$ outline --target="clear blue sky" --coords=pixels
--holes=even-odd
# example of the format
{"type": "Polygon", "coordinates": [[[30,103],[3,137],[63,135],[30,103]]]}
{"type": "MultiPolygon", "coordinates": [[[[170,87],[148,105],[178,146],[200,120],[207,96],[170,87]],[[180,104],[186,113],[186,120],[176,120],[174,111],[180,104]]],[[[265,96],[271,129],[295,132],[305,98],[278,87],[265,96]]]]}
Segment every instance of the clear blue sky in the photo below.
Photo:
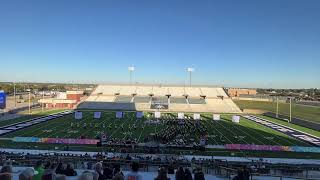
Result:
{"type": "Polygon", "coordinates": [[[0,81],[72,82],[92,82],[96,83],[105,82],[128,82],[129,78],[127,67],[133,65],[137,68],[133,78],[138,82],[151,83],[185,83],[188,79],[185,67],[194,67],[193,80],[194,84],[206,84],[245,87],[301,88],[320,87],[320,0],[236,0],[232,1],[224,0],[201,0],[197,1],[177,0],[60,0],[27,0],[2,0],[0,6],[0,81]]]}

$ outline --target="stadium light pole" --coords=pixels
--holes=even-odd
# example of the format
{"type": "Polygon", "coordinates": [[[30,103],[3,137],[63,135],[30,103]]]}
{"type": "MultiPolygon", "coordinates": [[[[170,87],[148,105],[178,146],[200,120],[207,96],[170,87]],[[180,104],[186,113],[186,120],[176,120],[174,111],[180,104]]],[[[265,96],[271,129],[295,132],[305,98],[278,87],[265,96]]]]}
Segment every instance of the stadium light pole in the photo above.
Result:
{"type": "Polygon", "coordinates": [[[14,102],[15,100],[14,105],[14,109],[16,109],[16,89],[15,82],[13,82],[14,90],[14,102]]]}
{"type": "MultiPolygon", "coordinates": [[[[44,102],[44,91],[44,89],[42,92],[42,98],[44,102]]],[[[44,109],[44,103],[43,101],[42,104],[42,112],[44,109]]]]}
{"type": "Polygon", "coordinates": [[[31,91],[29,87],[29,116],[31,113],[31,91]]]}
{"type": "Polygon", "coordinates": [[[193,70],[194,72],[194,68],[189,67],[188,66],[187,71],[189,74],[189,85],[191,88],[192,74],[193,70]]]}
{"type": "Polygon", "coordinates": [[[133,66],[129,66],[128,69],[130,77],[130,85],[132,85],[132,77],[134,70],[135,72],[135,67],[133,66]]]}
{"type": "Polygon", "coordinates": [[[276,118],[278,118],[279,112],[279,102],[278,95],[276,99],[277,103],[277,105],[276,109],[277,107],[276,112],[276,118]]]}
{"type": "Polygon", "coordinates": [[[292,116],[292,98],[290,98],[290,114],[289,121],[291,124],[292,116]]]}

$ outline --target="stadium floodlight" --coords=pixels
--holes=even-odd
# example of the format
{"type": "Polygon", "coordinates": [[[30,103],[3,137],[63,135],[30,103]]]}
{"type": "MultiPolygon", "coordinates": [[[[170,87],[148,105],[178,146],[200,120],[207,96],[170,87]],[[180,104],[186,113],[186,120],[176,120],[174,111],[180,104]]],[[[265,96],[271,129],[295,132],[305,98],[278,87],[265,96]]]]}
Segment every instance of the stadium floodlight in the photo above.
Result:
{"type": "Polygon", "coordinates": [[[13,82],[14,90],[14,109],[16,109],[16,86],[15,82],[13,82]]]}
{"type": "Polygon", "coordinates": [[[276,102],[277,100],[276,113],[276,118],[280,117],[279,116],[279,99],[277,95],[276,102]]]}
{"type": "Polygon", "coordinates": [[[194,70],[194,68],[187,68],[188,73],[189,72],[193,72],[194,70]]]}
{"type": "Polygon", "coordinates": [[[132,86],[132,79],[133,71],[135,71],[135,67],[134,66],[130,66],[129,65],[128,70],[130,74],[130,83],[132,86]]]}
{"type": "Polygon", "coordinates": [[[194,68],[189,67],[188,66],[187,71],[189,74],[189,86],[191,87],[192,73],[193,71],[194,73],[194,68]]]}
{"type": "Polygon", "coordinates": [[[290,97],[290,106],[289,112],[290,114],[289,121],[291,124],[292,116],[292,97],[290,97]]]}
{"type": "MultiPolygon", "coordinates": [[[[44,102],[44,97],[45,92],[43,88],[42,94],[42,98],[44,102]]],[[[42,105],[42,112],[44,109],[44,103],[43,101],[41,105],[42,105]]]]}
{"type": "Polygon", "coordinates": [[[29,88],[28,87],[27,92],[30,92],[28,93],[28,97],[29,101],[28,99],[28,104],[29,108],[28,106],[29,114],[30,116],[31,112],[31,89],[29,88]]]}

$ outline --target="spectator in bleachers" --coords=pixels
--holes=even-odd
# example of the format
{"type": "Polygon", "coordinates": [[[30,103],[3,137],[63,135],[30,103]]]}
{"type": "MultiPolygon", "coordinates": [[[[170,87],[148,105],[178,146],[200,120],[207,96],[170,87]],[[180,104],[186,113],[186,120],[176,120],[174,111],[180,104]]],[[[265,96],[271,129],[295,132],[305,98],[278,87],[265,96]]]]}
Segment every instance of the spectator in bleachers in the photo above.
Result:
{"type": "Polygon", "coordinates": [[[235,175],[232,180],[242,180],[243,173],[241,169],[238,169],[236,177],[235,175]]]}
{"type": "Polygon", "coordinates": [[[71,164],[67,164],[67,167],[65,171],[65,175],[68,176],[77,176],[77,173],[73,168],[71,164]]]}
{"type": "Polygon", "coordinates": [[[120,168],[121,167],[117,165],[116,167],[115,165],[114,172],[113,171],[114,175],[113,180],[117,179],[120,180],[124,179],[124,175],[120,168]]]}
{"type": "Polygon", "coordinates": [[[52,163],[48,161],[45,165],[44,167],[44,171],[41,179],[44,180],[56,180],[56,178],[57,174],[55,172],[56,168],[56,164],[52,163]]]}
{"type": "Polygon", "coordinates": [[[10,165],[7,165],[3,166],[0,172],[0,180],[11,180],[12,178],[12,166],[10,165]]]}
{"type": "Polygon", "coordinates": [[[10,165],[6,165],[2,167],[0,173],[12,173],[12,166],[10,165]]]}
{"type": "Polygon", "coordinates": [[[185,169],[184,173],[185,171],[184,178],[185,176],[184,180],[193,180],[191,172],[188,168],[185,168],[185,169]]]}
{"type": "Polygon", "coordinates": [[[167,172],[166,168],[162,167],[161,167],[158,172],[158,176],[154,179],[157,180],[169,180],[171,179],[167,177],[167,172]]]}
{"type": "Polygon", "coordinates": [[[116,175],[115,173],[115,176],[111,179],[114,180],[124,180],[124,176],[122,172],[119,171],[116,175]]]}
{"type": "Polygon", "coordinates": [[[88,171],[84,171],[78,178],[78,180],[94,180],[94,176],[93,173],[92,173],[88,171]]]}
{"type": "Polygon", "coordinates": [[[139,171],[139,163],[134,161],[133,163],[132,161],[131,168],[131,172],[130,172],[127,174],[125,179],[128,180],[142,180],[142,176],[140,175],[138,171],[139,171]]]}
{"type": "Polygon", "coordinates": [[[205,180],[204,173],[202,171],[201,167],[197,167],[194,172],[194,180],[205,180]]]}
{"type": "Polygon", "coordinates": [[[103,170],[102,163],[99,162],[95,164],[94,167],[95,173],[99,174],[98,175],[98,180],[105,180],[106,178],[103,173],[103,170]]]}
{"type": "Polygon", "coordinates": [[[104,176],[108,179],[112,179],[113,175],[113,171],[110,165],[106,163],[104,164],[104,168],[103,172],[104,176]]]}
{"type": "Polygon", "coordinates": [[[250,174],[250,173],[246,166],[244,166],[243,169],[243,179],[245,180],[249,180],[250,174]]]}
{"type": "Polygon", "coordinates": [[[59,174],[58,174],[55,180],[67,180],[67,176],[59,174]]]}
{"type": "Polygon", "coordinates": [[[65,170],[63,166],[63,164],[64,163],[60,162],[57,167],[55,172],[57,173],[55,174],[65,174],[65,170]]]}
{"type": "Polygon", "coordinates": [[[19,176],[19,180],[32,180],[34,175],[38,174],[38,172],[34,170],[34,168],[29,167],[24,170],[22,172],[19,176]]]}
{"type": "Polygon", "coordinates": [[[182,167],[179,167],[176,172],[175,175],[175,179],[178,180],[184,180],[185,174],[185,173],[182,167]]]}
{"type": "Polygon", "coordinates": [[[37,160],[35,167],[34,168],[36,172],[37,170],[38,174],[36,174],[33,178],[33,180],[41,180],[41,178],[44,172],[43,164],[41,160],[39,160],[38,162],[37,160]]]}
{"type": "Polygon", "coordinates": [[[232,179],[237,180],[249,180],[250,174],[245,165],[244,168],[243,166],[240,170],[239,168],[237,175],[232,179]]]}
{"type": "Polygon", "coordinates": [[[170,163],[168,167],[168,174],[174,174],[174,167],[173,163],[170,163]]]}
{"type": "Polygon", "coordinates": [[[12,180],[12,174],[10,173],[0,173],[0,179],[3,180],[12,180]]]}

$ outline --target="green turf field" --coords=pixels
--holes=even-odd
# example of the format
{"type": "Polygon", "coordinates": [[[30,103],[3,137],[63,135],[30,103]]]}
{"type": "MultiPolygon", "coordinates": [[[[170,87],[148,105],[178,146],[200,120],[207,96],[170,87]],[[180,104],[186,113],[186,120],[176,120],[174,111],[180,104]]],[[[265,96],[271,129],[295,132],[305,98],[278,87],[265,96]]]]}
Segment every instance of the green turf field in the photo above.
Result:
{"type": "MultiPolygon", "coordinates": [[[[33,137],[44,137],[67,138],[78,138],[83,135],[87,138],[94,138],[102,132],[106,133],[109,138],[115,138],[120,140],[133,139],[139,142],[144,142],[144,139],[150,135],[150,134],[163,133],[169,129],[167,128],[177,128],[176,125],[168,125],[163,123],[159,124],[145,124],[144,122],[148,120],[148,112],[143,119],[139,120],[135,119],[135,113],[125,113],[125,119],[115,119],[115,112],[103,112],[102,119],[98,120],[93,119],[93,112],[85,111],[82,120],[75,120],[73,115],[68,115],[64,117],[32,126],[25,129],[20,130],[1,136],[5,138],[10,138],[18,136],[33,137]],[[134,123],[137,128],[132,128],[134,123]]],[[[216,145],[227,144],[248,144],[271,145],[281,145],[292,146],[296,145],[303,146],[309,146],[309,144],[303,142],[295,139],[271,129],[242,118],[241,117],[240,124],[231,123],[231,115],[222,115],[222,121],[212,121],[210,115],[202,114],[203,118],[200,122],[200,126],[205,128],[208,136],[208,144],[216,145]]],[[[185,139],[192,140],[195,142],[199,142],[200,134],[197,130],[193,133],[189,133],[185,135],[185,139]]],[[[167,117],[174,117],[175,114],[168,113],[167,117]]]]}
{"type": "MultiPolygon", "coordinates": [[[[11,138],[19,136],[32,137],[78,138],[84,136],[87,138],[95,138],[102,132],[106,133],[109,139],[126,140],[134,140],[140,143],[144,142],[145,138],[150,137],[150,134],[159,134],[164,133],[172,129],[178,128],[178,125],[170,125],[165,123],[155,124],[146,124],[145,122],[153,118],[151,113],[145,113],[143,118],[138,121],[135,117],[135,113],[126,111],[123,119],[115,119],[115,112],[109,111],[102,111],[102,116],[100,120],[93,119],[93,111],[87,111],[83,110],[83,120],[75,120],[73,114],[39,124],[1,136],[0,147],[5,148],[51,149],[62,149],[67,145],[55,144],[27,143],[16,143],[4,138],[11,138]]],[[[205,129],[207,134],[207,143],[213,145],[236,144],[282,145],[287,146],[311,146],[311,145],[288,136],[282,133],[245,119],[241,117],[239,125],[231,121],[232,114],[221,114],[221,121],[212,121],[212,114],[207,114],[203,113],[199,126],[205,129]]],[[[273,157],[320,158],[319,153],[302,153],[266,152],[260,153],[255,151],[231,151],[211,148],[205,152],[198,152],[187,150],[174,150],[166,149],[163,153],[196,154],[203,155],[240,156],[273,157]]],[[[113,151],[112,147],[107,147],[101,148],[94,145],[70,145],[71,150],[92,151],[103,151],[101,150],[113,151]]],[[[188,142],[199,142],[201,134],[198,130],[193,132],[188,132],[184,135],[184,139],[188,139],[188,142]]],[[[162,113],[163,117],[174,118],[178,115],[175,113],[162,113]]],[[[6,122],[6,125],[25,120],[20,118],[6,122]]],[[[143,149],[136,149],[137,152],[143,152],[143,149]]],[[[266,118],[270,120],[279,121],[271,118],[266,118]]],[[[194,120],[190,119],[190,123],[194,123],[194,120]]],[[[316,136],[320,132],[313,132],[316,136]]],[[[308,129],[301,129],[307,132],[308,129]]],[[[191,116],[191,114],[186,114],[186,116],[191,116]]],[[[302,128],[300,126],[292,128],[302,128]]]]}
{"type": "MultiPolygon", "coordinates": [[[[320,107],[306,106],[302,105],[292,104],[292,116],[295,117],[306,120],[314,122],[320,123],[320,107]]],[[[238,100],[234,100],[235,103],[242,109],[258,109],[265,110],[267,111],[276,113],[276,102],[266,102],[256,101],[238,100]]],[[[279,103],[279,114],[287,115],[288,117],[289,113],[289,104],[287,103],[279,103]]]]}
{"type": "Polygon", "coordinates": [[[270,121],[289,127],[302,131],[315,136],[320,137],[320,131],[318,131],[304,127],[290,123],[289,123],[285,121],[273,118],[267,116],[259,115],[261,117],[270,121]]]}
{"type": "Polygon", "coordinates": [[[66,110],[59,109],[55,109],[53,110],[48,110],[41,112],[43,111],[35,112],[34,114],[28,115],[24,115],[20,117],[13,119],[4,120],[0,121],[0,127],[16,123],[20,122],[34,118],[47,115],[54,113],[56,113],[61,112],[66,110]]]}

